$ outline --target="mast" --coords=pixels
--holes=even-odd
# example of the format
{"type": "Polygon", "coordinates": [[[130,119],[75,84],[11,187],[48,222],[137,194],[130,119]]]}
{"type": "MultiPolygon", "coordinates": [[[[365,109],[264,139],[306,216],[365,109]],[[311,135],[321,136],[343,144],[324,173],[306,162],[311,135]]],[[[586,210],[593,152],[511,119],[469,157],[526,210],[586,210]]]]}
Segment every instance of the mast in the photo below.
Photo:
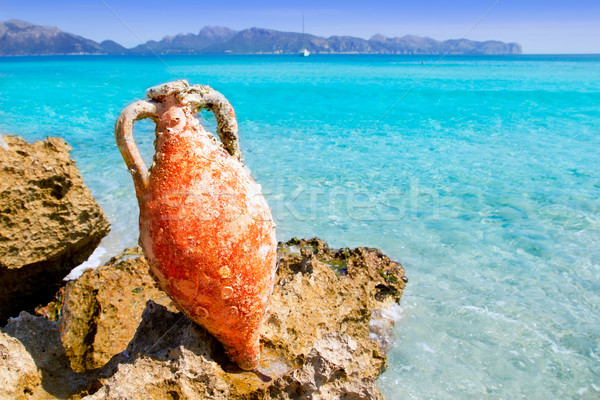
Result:
{"type": "Polygon", "coordinates": [[[302,48],[304,51],[305,47],[305,31],[304,18],[304,14],[302,14],[302,25],[303,29],[302,34],[302,48]]]}
{"type": "Polygon", "coordinates": [[[304,14],[302,14],[302,47],[298,55],[302,57],[306,57],[311,53],[306,49],[305,40],[305,31],[304,14]]]}

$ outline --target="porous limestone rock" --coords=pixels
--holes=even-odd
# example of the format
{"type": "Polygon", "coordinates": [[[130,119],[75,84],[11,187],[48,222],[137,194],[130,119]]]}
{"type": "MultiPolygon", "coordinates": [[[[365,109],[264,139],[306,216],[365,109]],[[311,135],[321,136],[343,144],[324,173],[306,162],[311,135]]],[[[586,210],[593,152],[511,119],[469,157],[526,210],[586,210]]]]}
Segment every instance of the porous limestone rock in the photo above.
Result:
{"type": "MultiPolygon", "coordinates": [[[[279,246],[279,266],[277,282],[261,334],[261,365],[255,372],[242,371],[224,355],[223,346],[205,330],[178,312],[149,279],[145,259],[133,254],[122,255],[96,271],[87,271],[80,279],[66,286],[61,321],[63,341],[69,338],[71,350],[78,346],[79,350],[53,353],[58,362],[54,364],[66,382],[78,381],[80,386],[69,384],[71,396],[89,399],[174,399],[178,398],[229,399],[382,399],[374,383],[385,367],[385,356],[369,326],[373,316],[386,314],[377,311],[399,301],[406,281],[402,267],[377,250],[365,248],[332,250],[322,240],[293,240],[279,246]],[[104,366],[82,372],[72,370],[71,364],[80,369],[98,366],[105,362],[104,366]],[[126,311],[126,304],[133,304],[131,313],[126,311]]],[[[12,379],[30,379],[29,390],[57,397],[58,392],[47,390],[52,379],[45,374],[31,376],[30,369],[22,368],[23,373],[13,373],[12,379]]],[[[18,318],[30,324],[20,329],[35,332],[51,323],[54,349],[59,327],[53,322],[23,314],[18,318]]],[[[0,335],[0,349],[6,345],[0,335]]],[[[16,323],[12,320],[3,333],[16,323]]]]}
{"type": "Polygon", "coordinates": [[[71,149],[65,141],[59,138],[50,138],[30,144],[17,136],[3,136],[8,148],[0,147],[0,288],[0,323],[4,323],[8,317],[18,315],[21,310],[30,310],[42,303],[47,303],[62,283],[62,279],[76,266],[86,260],[109,231],[109,223],[100,207],[92,197],[69,153],[71,149]]]}
{"type": "Polygon", "coordinates": [[[154,280],[148,273],[148,266],[139,248],[128,250],[97,269],[88,269],[77,280],[71,281],[66,285],[62,300],[61,317],[59,321],[62,341],[66,352],[70,359],[72,368],[78,372],[101,367],[107,363],[112,356],[125,350],[135,333],[148,300],[152,299],[174,311],[175,307],[165,293],[158,289],[154,280]]]}
{"type": "Polygon", "coordinates": [[[88,389],[93,392],[98,385],[95,371],[78,374],[71,369],[60,339],[58,326],[56,322],[22,312],[17,318],[10,318],[7,325],[0,330],[0,399],[53,399],[80,398],[90,393],[88,389]]]}
{"type": "Polygon", "coordinates": [[[24,398],[28,394],[32,394],[35,388],[39,387],[41,383],[41,378],[34,360],[25,347],[19,340],[1,332],[0,335],[0,372],[0,398],[5,399],[13,398],[14,399],[24,398]]]}

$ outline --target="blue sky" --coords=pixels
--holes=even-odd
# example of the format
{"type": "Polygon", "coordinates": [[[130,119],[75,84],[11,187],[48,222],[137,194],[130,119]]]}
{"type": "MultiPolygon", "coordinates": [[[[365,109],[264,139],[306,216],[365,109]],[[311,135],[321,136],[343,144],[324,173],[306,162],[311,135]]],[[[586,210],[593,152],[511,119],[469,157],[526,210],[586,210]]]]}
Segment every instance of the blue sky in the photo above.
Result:
{"type": "Polygon", "coordinates": [[[305,15],[307,33],[325,36],[346,34],[366,38],[378,33],[388,36],[401,36],[408,34],[444,39],[465,37],[475,40],[493,39],[520,42],[525,53],[600,53],[600,0],[539,1],[517,0],[458,0],[454,1],[428,0],[419,1],[345,0],[261,1],[135,0],[130,1],[104,0],[91,1],[59,0],[32,0],[18,1],[0,0],[0,20],[20,19],[43,25],[57,26],[63,30],[98,41],[110,39],[129,47],[151,39],[157,40],[167,35],[196,32],[205,25],[227,26],[237,30],[255,26],[287,31],[301,31],[301,17],[305,15]]]}

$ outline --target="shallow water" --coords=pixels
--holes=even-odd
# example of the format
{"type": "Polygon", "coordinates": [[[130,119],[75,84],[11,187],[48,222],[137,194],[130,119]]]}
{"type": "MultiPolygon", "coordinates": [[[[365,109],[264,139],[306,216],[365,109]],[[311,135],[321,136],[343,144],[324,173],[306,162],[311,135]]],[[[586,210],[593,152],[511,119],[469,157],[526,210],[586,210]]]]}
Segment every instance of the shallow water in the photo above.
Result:
{"type": "MultiPolygon", "coordinates": [[[[102,242],[102,260],[137,242],[137,209],[132,184],[113,139],[113,124],[124,105],[143,96],[146,87],[178,78],[213,86],[231,100],[238,116],[243,154],[255,178],[263,187],[278,224],[278,239],[319,236],[337,247],[364,245],[378,247],[404,265],[410,280],[402,304],[402,317],[396,328],[396,343],[389,354],[389,368],[378,382],[387,398],[600,398],[600,108],[600,56],[445,57],[389,56],[313,56],[306,58],[269,56],[135,57],[46,57],[0,58],[0,132],[20,134],[30,141],[54,134],[68,140],[85,180],[112,223],[112,233],[102,242]]],[[[144,120],[136,125],[136,140],[148,163],[152,155],[153,126],[144,120]]],[[[203,114],[207,126],[214,128],[214,120],[203,114]]]]}

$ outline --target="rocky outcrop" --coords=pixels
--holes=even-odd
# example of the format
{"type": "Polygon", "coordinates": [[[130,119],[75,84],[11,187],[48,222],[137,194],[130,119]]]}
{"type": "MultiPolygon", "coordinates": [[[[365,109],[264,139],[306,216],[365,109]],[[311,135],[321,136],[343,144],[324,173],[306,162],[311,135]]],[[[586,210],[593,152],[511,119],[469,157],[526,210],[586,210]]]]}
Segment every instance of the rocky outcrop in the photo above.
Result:
{"type": "Polygon", "coordinates": [[[88,270],[78,279],[67,284],[62,300],[60,324],[64,348],[71,361],[72,368],[77,372],[101,367],[107,363],[112,356],[125,350],[136,332],[147,302],[150,298],[157,303],[167,306],[170,311],[177,310],[165,293],[158,289],[153,279],[148,273],[148,266],[139,249],[132,249],[111,260],[105,265],[95,270],[88,270]]]}
{"type": "Polygon", "coordinates": [[[396,307],[406,282],[402,267],[377,250],[366,248],[331,250],[322,240],[293,240],[279,246],[279,266],[277,282],[261,334],[261,365],[255,372],[242,371],[225,357],[222,347],[210,334],[175,310],[149,277],[145,260],[133,249],[94,271],[89,270],[65,288],[59,332],[57,323],[23,313],[17,320],[12,318],[0,337],[0,351],[5,359],[12,360],[8,346],[25,360],[5,374],[6,388],[19,388],[33,394],[65,395],[94,399],[162,399],[185,398],[230,399],[381,399],[374,382],[385,367],[384,338],[393,322],[385,317],[387,309],[396,307]],[[43,371],[55,370],[65,382],[61,392],[52,386],[53,378],[43,371]],[[49,341],[48,348],[57,349],[51,356],[28,351],[43,346],[49,341]],[[64,347],[57,348],[61,335],[64,347]],[[23,337],[22,331],[34,332],[23,337]],[[45,335],[34,333],[45,329],[45,335]]]}
{"type": "Polygon", "coordinates": [[[58,326],[56,322],[51,321],[22,312],[18,318],[11,318],[8,323],[0,332],[0,399],[18,399],[79,398],[89,394],[88,390],[95,391],[99,386],[95,371],[77,374],[69,366],[69,359],[66,355],[60,339],[58,326]]]}
{"type": "Polygon", "coordinates": [[[18,315],[21,310],[32,310],[37,305],[47,303],[60,286],[64,277],[76,266],[86,260],[109,230],[109,224],[100,206],[96,203],[69,154],[71,148],[61,138],[50,138],[30,144],[16,136],[3,136],[9,150],[0,147],[0,288],[0,323],[5,322],[8,317],[18,315]]]}

